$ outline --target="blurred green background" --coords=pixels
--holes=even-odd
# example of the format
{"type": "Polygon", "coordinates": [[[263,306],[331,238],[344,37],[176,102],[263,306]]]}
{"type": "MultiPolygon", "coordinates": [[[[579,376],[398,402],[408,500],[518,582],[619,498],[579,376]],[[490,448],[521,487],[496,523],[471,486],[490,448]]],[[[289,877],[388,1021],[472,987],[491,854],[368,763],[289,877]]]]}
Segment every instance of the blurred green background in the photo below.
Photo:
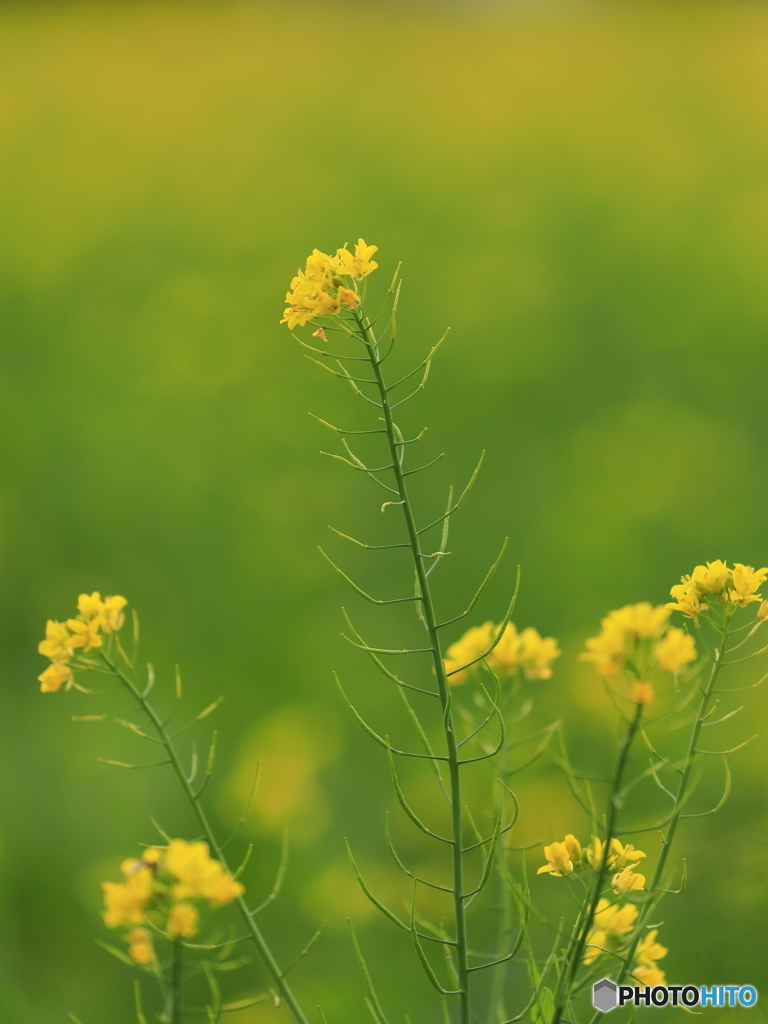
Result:
{"type": "MultiPolygon", "coordinates": [[[[446,484],[463,482],[484,447],[487,467],[457,525],[440,583],[440,608],[456,613],[508,534],[511,555],[476,619],[499,617],[517,562],[524,568],[517,623],[559,638],[564,650],[554,680],[539,687],[542,721],[564,714],[575,757],[599,766],[612,756],[613,716],[596,679],[575,657],[607,609],[632,600],[662,601],[678,576],[706,558],[768,563],[765,393],[768,376],[768,10],[753,2],[620,5],[296,3],[17,4],[0,8],[2,431],[0,616],[2,673],[0,1019],[17,1024],[55,1024],[74,1009],[86,1024],[131,1022],[129,972],[98,948],[100,881],[152,834],[150,813],[179,835],[194,831],[165,774],[119,772],[95,758],[143,756],[119,729],[69,720],[101,709],[98,697],[38,694],[36,648],[46,618],[70,615],[80,590],[124,593],[141,612],[146,650],[166,688],[179,661],[192,709],[226,693],[218,718],[224,756],[210,804],[222,830],[236,817],[250,767],[260,756],[265,771],[249,838],[257,844],[247,888],[267,892],[278,857],[280,821],[290,820],[295,852],[284,898],[264,922],[281,956],[290,960],[324,917],[327,934],[294,978],[310,1007],[322,1001],[331,1024],[367,1019],[343,921],[355,919],[392,1020],[437,1021],[438,1008],[404,937],[378,918],[357,891],[341,842],[347,834],[382,893],[400,892],[382,837],[383,810],[393,805],[382,756],[343,711],[329,673],[338,668],[378,727],[404,733],[394,693],[340,641],[340,605],[358,606],[315,552],[321,542],[368,586],[394,593],[396,571],[329,540],[326,524],[367,537],[384,536],[378,491],[316,454],[334,440],[305,413],[364,427],[366,414],[348,390],[307,362],[278,321],[287,280],[314,245],[330,251],[361,234],[380,247],[380,287],[398,259],[404,261],[400,359],[419,358],[448,325],[452,330],[423,396],[404,418],[412,427],[431,426],[422,454],[449,453],[424,491],[425,514],[442,505],[446,484]]],[[[689,889],[663,908],[670,981],[766,984],[766,748],[761,738],[733,758],[734,794],[724,812],[683,829],[677,853],[689,856],[689,889]]],[[[521,843],[584,827],[553,764],[540,760],[521,784],[521,843]]],[[[749,716],[721,736],[723,747],[765,728],[766,695],[748,693],[749,716]]],[[[260,1008],[231,1016],[233,1024],[287,1022],[286,1011],[260,1008]]],[[[406,853],[423,865],[429,855],[398,818],[396,831],[406,853]]],[[[256,989],[260,973],[232,977],[233,997],[256,989]]],[[[411,620],[393,615],[375,636],[390,640],[411,620]]],[[[703,810],[722,785],[715,772],[697,796],[703,810]]],[[[418,772],[408,783],[427,807],[418,772]]]]}

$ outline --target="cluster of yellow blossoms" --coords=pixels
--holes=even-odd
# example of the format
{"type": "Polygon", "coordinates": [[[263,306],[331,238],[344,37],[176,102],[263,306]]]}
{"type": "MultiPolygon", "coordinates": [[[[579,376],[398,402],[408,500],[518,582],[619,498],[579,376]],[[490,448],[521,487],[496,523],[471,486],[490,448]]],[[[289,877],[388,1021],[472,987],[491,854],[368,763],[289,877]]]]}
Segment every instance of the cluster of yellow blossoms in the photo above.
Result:
{"type": "Polygon", "coordinates": [[[158,919],[153,921],[169,938],[190,937],[197,933],[199,922],[199,910],[190,900],[205,899],[213,906],[222,906],[239,897],[245,888],[224,869],[219,861],[211,859],[207,843],[174,839],[166,849],[154,848],[146,850],[140,859],[129,859],[120,864],[125,881],[121,883],[103,882],[105,910],[103,915],[106,926],[113,928],[123,925],[132,925],[127,935],[130,956],[139,963],[150,963],[154,956],[150,931],[140,926],[149,922],[149,914],[158,919]]]}
{"type": "Polygon", "coordinates": [[[291,291],[286,294],[287,308],[280,323],[287,323],[290,330],[297,326],[303,326],[317,317],[337,315],[342,308],[354,310],[358,307],[360,300],[357,291],[347,287],[344,278],[350,277],[359,282],[379,266],[371,258],[378,248],[367,245],[361,237],[356,244],[354,254],[345,246],[332,256],[315,249],[307,259],[304,271],[299,270],[291,283],[291,291]]]}
{"type": "MultiPolygon", "coordinates": [[[[592,964],[604,951],[617,952],[625,945],[633,929],[638,913],[637,907],[632,904],[621,905],[602,898],[597,905],[593,926],[587,938],[587,948],[584,958],[585,964],[592,964]]],[[[649,987],[666,984],[665,973],[658,968],[656,961],[666,956],[668,950],[656,941],[658,930],[653,928],[641,941],[637,946],[635,952],[637,963],[632,973],[639,982],[649,987]]]]}
{"type": "MultiPolygon", "coordinates": [[[[618,951],[626,944],[639,913],[637,907],[630,903],[620,905],[617,900],[601,898],[597,906],[592,927],[587,937],[584,964],[591,964],[605,951],[618,951]]],[[[548,873],[558,878],[573,874],[580,866],[594,870],[599,869],[605,855],[605,844],[596,836],[585,849],[573,834],[568,834],[562,842],[555,842],[543,848],[547,863],[538,869],[538,874],[548,873]]],[[[633,870],[637,862],[647,856],[643,851],[635,849],[632,844],[623,845],[618,839],[612,838],[608,847],[606,863],[613,875],[610,886],[618,898],[630,892],[644,889],[646,878],[633,870]]],[[[636,946],[635,957],[639,965],[631,971],[640,983],[651,987],[665,983],[665,974],[656,967],[656,961],[667,955],[667,949],[656,942],[657,930],[653,930],[636,946]]]]}
{"type": "MultiPolygon", "coordinates": [[[[584,849],[577,838],[569,833],[562,842],[556,842],[544,847],[544,854],[548,863],[538,869],[537,874],[549,873],[557,877],[561,877],[574,873],[577,867],[584,865],[596,870],[601,866],[606,845],[597,837],[592,836],[592,842],[584,849]]],[[[615,894],[622,895],[631,891],[645,889],[645,876],[634,872],[634,864],[647,855],[642,851],[636,850],[632,844],[622,845],[618,839],[614,838],[610,841],[607,859],[608,869],[614,873],[610,884],[615,894]]]]}
{"type": "Polygon", "coordinates": [[[670,593],[675,600],[666,605],[669,609],[682,612],[685,616],[696,620],[698,616],[708,609],[707,601],[717,600],[727,605],[743,608],[748,604],[761,601],[757,617],[764,621],[768,616],[768,604],[757,592],[768,577],[768,568],[757,569],[737,562],[732,569],[723,561],[717,560],[695,567],[693,573],[682,577],[681,583],[672,587],[670,593]]]}
{"type": "Polygon", "coordinates": [[[39,677],[42,692],[56,692],[65,682],[68,690],[74,682],[72,669],[69,663],[72,657],[79,653],[83,654],[102,646],[102,633],[114,633],[120,630],[124,623],[124,609],[128,602],[124,597],[118,595],[102,598],[98,591],[90,594],[80,594],[78,601],[78,616],[63,622],[48,620],[46,627],[46,637],[38,646],[39,652],[51,660],[51,664],[39,677]]]}
{"type": "MultiPolygon", "coordinates": [[[[561,653],[554,638],[542,638],[536,629],[529,627],[519,634],[511,621],[506,627],[499,641],[485,660],[494,671],[510,676],[520,668],[528,679],[549,679],[552,675],[552,663],[561,653]]],[[[466,666],[480,658],[491,645],[500,627],[487,621],[484,625],[470,628],[461,638],[447,649],[444,663],[449,683],[457,685],[467,681],[466,666]]]]}
{"type": "MultiPolygon", "coordinates": [[[[593,662],[605,678],[616,678],[627,665],[637,673],[647,673],[653,668],[675,673],[697,657],[693,638],[683,630],[667,624],[670,614],[669,606],[653,606],[648,602],[640,602],[611,612],[601,620],[601,632],[595,637],[589,638],[585,644],[586,649],[580,656],[581,660],[593,662]]],[[[639,703],[645,703],[653,699],[653,687],[649,681],[636,681],[631,694],[632,699],[639,703]]]]}

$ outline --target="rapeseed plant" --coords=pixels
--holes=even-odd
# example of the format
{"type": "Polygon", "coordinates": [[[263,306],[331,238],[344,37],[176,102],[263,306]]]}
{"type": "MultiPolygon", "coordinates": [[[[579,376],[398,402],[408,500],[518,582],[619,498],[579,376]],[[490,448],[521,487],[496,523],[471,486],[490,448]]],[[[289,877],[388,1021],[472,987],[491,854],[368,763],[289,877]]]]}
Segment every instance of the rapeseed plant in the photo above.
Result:
{"type": "MultiPolygon", "coordinates": [[[[550,679],[561,652],[557,641],[529,625],[519,632],[512,618],[520,583],[519,571],[503,617],[473,625],[450,642],[445,631],[468,621],[502,562],[507,542],[460,613],[439,614],[434,573],[447,556],[451,519],[462,507],[480,472],[482,457],[458,499],[450,487],[443,512],[423,515],[410,494],[410,476],[429,470],[442,456],[412,467],[410,455],[425,433],[410,434],[400,423],[400,408],[424,388],[442,338],[413,370],[389,383],[387,362],[397,342],[399,266],[376,315],[366,312],[366,290],[378,249],[362,240],[331,255],[315,249],[292,280],[282,321],[291,329],[312,325],[319,347],[297,338],[309,358],[348,385],[376,418],[363,429],[343,429],[314,417],[340,439],[343,454],[322,452],[385,491],[381,512],[397,519],[389,542],[372,545],[334,529],[339,537],[366,551],[405,551],[410,561],[399,597],[373,597],[320,548],[327,563],[359,598],[377,607],[412,606],[424,639],[415,646],[384,647],[367,642],[346,611],[344,640],[367,656],[398,694],[421,749],[406,749],[364,719],[337,678],[339,693],[356,721],[383,751],[397,802],[415,829],[447,854],[450,866],[447,884],[411,868],[396,850],[387,825],[385,845],[411,888],[404,907],[387,906],[366,881],[348,844],[351,869],[368,900],[412,942],[416,963],[439,995],[446,1024],[595,1021],[586,993],[601,973],[650,987],[666,983],[658,962],[669,954],[651,917],[666,894],[683,892],[688,878],[684,860],[678,889],[670,888],[676,868],[668,862],[681,820],[718,812],[731,790],[728,756],[738,749],[702,750],[702,730],[730,719],[740,708],[713,719],[723,689],[720,675],[730,665],[765,654],[766,646],[733,658],[768,619],[768,601],[759,593],[768,571],[718,560],[697,566],[670,590],[671,602],[628,604],[607,614],[579,657],[593,666],[615,709],[622,731],[613,768],[600,774],[572,766],[560,721],[527,735],[520,733],[537,686],[550,679]],[[525,847],[510,844],[521,806],[512,786],[514,776],[544,755],[552,758],[589,823],[589,833],[525,847]],[[725,777],[722,797],[713,808],[689,812],[696,763],[710,756],[722,759],[725,777]],[[429,764],[438,796],[429,820],[406,798],[399,767],[404,762],[429,764]],[[633,820],[631,799],[641,786],[655,786],[670,805],[659,821],[633,820]],[[576,910],[555,924],[536,907],[541,885],[576,902],[576,910]],[[468,798],[467,774],[491,765],[494,774],[483,804],[468,798]],[[351,448],[351,437],[380,442],[385,454],[372,463],[351,448]],[[645,832],[662,836],[657,855],[623,840],[645,832]],[[387,667],[393,657],[422,668],[415,682],[387,667]],[[495,940],[488,940],[480,908],[498,913],[495,940]],[[428,913],[424,893],[447,900],[443,916],[428,913]],[[541,845],[536,877],[529,880],[527,855],[541,845]],[[481,830],[475,820],[491,806],[493,825],[481,830]],[[537,949],[541,931],[551,931],[549,951],[537,949]],[[534,752],[517,764],[517,749],[531,744],[534,752]],[[604,786],[604,811],[599,811],[594,786],[604,786]],[[526,970],[511,982],[507,969],[515,963],[526,970]],[[404,395],[398,390],[416,378],[416,387],[404,395]],[[682,751],[669,737],[684,736],[682,751]]],[[[139,766],[105,759],[107,764],[130,769],[171,766],[202,833],[192,840],[164,838],[122,864],[123,882],[103,882],[106,927],[124,927],[128,953],[107,946],[119,959],[156,978],[163,999],[159,1020],[176,1024],[197,1013],[216,1023],[223,1013],[267,999],[268,992],[237,1003],[224,1003],[215,973],[243,965],[229,956],[237,943],[252,941],[271,978],[273,999],[283,1001],[301,1024],[309,1019],[285,978],[289,967],[281,969],[254,918],[278,895],[285,869],[285,851],[272,894],[252,908],[240,880],[252,850],[232,872],[224,853],[248,817],[256,783],[236,829],[225,842],[217,838],[201,800],[214,768],[216,738],[213,734],[204,777],[199,784],[196,750],[187,769],[175,745],[168,718],[148,702],[155,678],[151,665],[140,683],[137,668],[138,620],[135,615],[130,657],[123,646],[126,598],[81,594],[75,617],[48,623],[39,650],[51,663],[39,676],[42,692],[85,688],[80,680],[88,671],[109,677],[138,707],[140,722],[104,715],[81,716],[89,720],[111,720],[160,747],[163,758],[139,766]],[[213,910],[235,904],[245,927],[241,934],[195,942],[213,910]],[[187,1007],[181,993],[198,974],[207,980],[209,996],[203,1007],[187,1007]]],[[[365,981],[365,1003],[376,1024],[389,1024],[360,944],[350,924],[353,949],[365,981]]],[[[216,709],[217,700],[190,721],[201,721],[216,709]]],[[[137,986],[136,1020],[146,1023],[137,986]]],[[[173,711],[183,696],[178,676],[173,711]]]]}

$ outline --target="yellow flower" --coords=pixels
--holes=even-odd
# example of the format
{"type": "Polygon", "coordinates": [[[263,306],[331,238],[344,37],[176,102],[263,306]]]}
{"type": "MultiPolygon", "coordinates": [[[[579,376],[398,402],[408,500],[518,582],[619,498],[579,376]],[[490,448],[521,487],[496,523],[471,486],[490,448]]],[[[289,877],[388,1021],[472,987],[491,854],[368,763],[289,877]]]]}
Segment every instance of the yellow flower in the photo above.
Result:
{"type": "Polygon", "coordinates": [[[151,869],[138,860],[133,859],[124,861],[121,865],[121,869],[126,878],[125,883],[102,882],[105,907],[103,916],[106,926],[113,928],[124,923],[142,923],[144,919],[143,908],[152,896],[154,875],[151,869]]]}
{"type": "Polygon", "coordinates": [[[124,623],[123,609],[129,603],[124,597],[117,595],[104,597],[103,601],[99,592],[94,592],[90,594],[80,594],[78,601],[78,610],[83,620],[89,623],[99,618],[104,632],[117,632],[124,623]]]}
{"type": "Polygon", "coordinates": [[[78,601],[78,610],[85,621],[89,621],[103,615],[104,609],[104,605],[99,592],[94,592],[90,595],[86,594],[80,594],[78,601]]]}
{"type": "Polygon", "coordinates": [[[624,935],[632,929],[639,912],[637,907],[630,903],[621,906],[602,897],[598,903],[594,921],[596,926],[610,935],[618,938],[624,935]]]}
{"type": "MultiPolygon", "coordinates": [[[[613,870],[624,868],[628,863],[632,863],[647,856],[643,851],[636,850],[632,844],[623,845],[615,836],[611,841],[607,862],[608,867],[613,870]]],[[[593,836],[592,841],[586,851],[586,859],[592,868],[598,869],[602,863],[604,844],[598,837],[593,836]]]]}
{"type": "Polygon", "coordinates": [[[196,934],[199,922],[199,913],[196,907],[188,903],[181,902],[174,905],[169,912],[166,928],[167,933],[174,938],[179,936],[190,937],[196,934]]]}
{"type": "Polygon", "coordinates": [[[748,604],[761,600],[761,595],[755,593],[764,583],[768,574],[768,568],[762,568],[756,571],[751,567],[735,562],[732,578],[733,589],[730,595],[732,601],[743,608],[748,604]]]}
{"type": "MultiPolygon", "coordinates": [[[[504,673],[510,674],[515,671],[519,663],[521,644],[521,639],[518,634],[514,623],[508,622],[498,642],[488,657],[488,663],[495,669],[504,673]]],[[[496,635],[499,629],[488,622],[482,629],[487,630],[486,643],[484,649],[488,647],[496,635]]]]}
{"type": "Polygon", "coordinates": [[[710,594],[720,594],[724,591],[730,589],[732,582],[732,574],[725,561],[719,560],[712,562],[707,562],[704,566],[700,565],[696,567],[689,578],[683,578],[683,582],[690,582],[695,588],[699,595],[710,594]]]}
{"type": "Polygon", "coordinates": [[[444,662],[449,684],[458,685],[466,681],[468,675],[462,668],[481,656],[488,648],[492,642],[495,631],[492,623],[488,622],[482,626],[472,627],[457,641],[448,647],[444,662]]]}
{"type": "Polygon", "coordinates": [[[653,651],[659,666],[666,671],[677,673],[682,667],[695,659],[696,654],[694,638],[678,627],[670,627],[663,639],[656,644],[653,651]]]}
{"type": "Polygon", "coordinates": [[[360,303],[360,297],[356,292],[350,289],[340,286],[337,291],[337,297],[340,304],[344,307],[353,310],[357,309],[360,303]]]}
{"type": "Polygon", "coordinates": [[[632,605],[627,605],[611,614],[616,624],[620,626],[629,636],[645,639],[654,639],[661,635],[669,617],[669,611],[663,605],[653,606],[648,602],[642,602],[632,605]]]}
{"type": "Polygon", "coordinates": [[[54,662],[42,673],[37,677],[41,684],[40,688],[41,692],[56,692],[61,686],[65,682],[69,684],[73,681],[73,674],[71,668],[66,664],[59,662],[54,662]]]}
{"type": "Polygon", "coordinates": [[[594,919],[594,926],[587,937],[587,951],[584,957],[584,963],[588,964],[593,962],[605,948],[613,950],[620,946],[626,933],[632,929],[634,922],[638,915],[638,908],[632,904],[626,904],[620,907],[615,903],[611,903],[608,899],[602,898],[598,903],[594,919]]]}
{"type": "Polygon", "coordinates": [[[568,847],[565,842],[555,842],[550,845],[544,847],[544,855],[548,863],[538,869],[537,874],[550,873],[557,877],[561,877],[573,872],[574,868],[568,847]]]}
{"type": "Polygon", "coordinates": [[[361,237],[355,247],[354,255],[348,251],[346,247],[337,250],[338,264],[338,274],[349,275],[360,281],[377,268],[379,264],[369,258],[378,250],[378,246],[368,246],[361,237]]]}
{"type": "Polygon", "coordinates": [[[129,943],[129,954],[134,961],[143,964],[151,963],[154,958],[154,954],[151,939],[151,934],[147,929],[141,928],[134,928],[128,933],[127,940],[129,943]]]}
{"type": "Polygon", "coordinates": [[[580,864],[583,857],[583,851],[579,840],[572,834],[567,834],[565,838],[564,842],[574,866],[580,864]]]}
{"type": "Polygon", "coordinates": [[[648,967],[654,967],[657,960],[662,958],[667,955],[668,950],[655,941],[658,933],[657,928],[648,933],[638,945],[636,949],[635,956],[639,963],[648,967]]]}
{"type": "Polygon", "coordinates": [[[338,274],[339,262],[338,258],[330,256],[315,248],[311,255],[307,258],[304,276],[307,280],[315,282],[324,288],[330,287],[333,283],[333,278],[338,274]]]}
{"type": "Polygon", "coordinates": [[[648,681],[635,681],[630,691],[629,698],[633,703],[640,704],[647,704],[652,702],[655,698],[655,691],[652,683],[648,681]]]}
{"type": "Polygon", "coordinates": [[[703,566],[696,566],[691,576],[691,582],[703,593],[721,593],[732,588],[732,571],[728,566],[726,561],[716,560],[703,566]]]}
{"type": "Polygon", "coordinates": [[[62,663],[68,661],[73,654],[76,645],[66,624],[52,620],[48,620],[46,626],[46,638],[38,644],[38,652],[54,661],[62,663]]]}
{"type": "Polygon", "coordinates": [[[601,865],[604,845],[598,837],[592,836],[592,840],[585,852],[586,859],[590,866],[596,869],[601,865]]]}
{"type": "Polygon", "coordinates": [[[231,901],[240,896],[244,891],[244,887],[225,871],[221,863],[210,858],[208,844],[204,842],[188,843],[184,840],[176,839],[170,843],[166,853],[165,862],[167,868],[178,880],[173,890],[173,897],[179,900],[198,897],[204,898],[217,905],[222,905],[231,901]]]}
{"type": "Polygon", "coordinates": [[[104,631],[109,633],[119,631],[123,626],[125,619],[123,610],[128,603],[127,599],[119,595],[104,597],[103,624],[104,631]]]}
{"type": "Polygon", "coordinates": [[[554,638],[542,638],[536,629],[528,627],[520,635],[520,663],[527,679],[547,679],[552,677],[551,663],[561,654],[557,642],[554,638]]]}
{"type": "Polygon", "coordinates": [[[644,889],[645,883],[645,876],[633,873],[632,869],[628,867],[614,875],[611,882],[612,889],[618,896],[632,891],[644,889]]]}
{"type": "Polygon", "coordinates": [[[70,642],[73,647],[83,647],[83,653],[87,653],[94,648],[102,647],[102,639],[99,633],[101,622],[101,618],[96,618],[88,622],[84,622],[78,619],[69,619],[66,627],[70,630],[71,636],[70,642]]]}
{"type": "Polygon", "coordinates": [[[623,845],[616,837],[611,840],[611,853],[609,859],[609,864],[611,868],[620,870],[626,866],[646,857],[647,855],[642,851],[636,850],[632,844],[623,845]]]}
{"type": "Polygon", "coordinates": [[[768,618],[768,601],[763,600],[757,611],[757,619],[761,621],[766,621],[768,618]]]}
{"type": "Polygon", "coordinates": [[[701,602],[695,586],[684,578],[683,583],[671,587],[670,594],[676,600],[665,605],[669,609],[675,611],[681,611],[686,617],[695,619],[701,614],[708,609],[708,605],[701,602]]]}
{"type": "Polygon", "coordinates": [[[632,973],[639,982],[644,986],[652,988],[658,986],[662,986],[666,984],[666,979],[665,972],[661,971],[655,966],[642,966],[635,967],[632,973]]]}
{"type": "Polygon", "coordinates": [[[602,620],[602,628],[600,634],[585,641],[586,650],[579,655],[580,660],[593,662],[601,674],[608,678],[614,677],[619,674],[627,653],[626,635],[622,628],[608,616],[602,620]]]}
{"type": "Polygon", "coordinates": [[[619,674],[636,640],[648,640],[658,638],[663,631],[670,612],[663,606],[654,606],[647,602],[641,602],[633,605],[627,605],[611,612],[601,620],[601,632],[595,637],[587,639],[585,646],[586,650],[580,655],[580,660],[594,662],[603,676],[610,678],[619,674]]]}
{"type": "Polygon", "coordinates": [[[324,287],[331,282],[326,282],[325,275],[321,277],[320,270],[310,268],[312,256],[307,262],[309,273],[299,272],[291,283],[292,292],[286,293],[286,301],[289,305],[280,323],[287,323],[290,330],[297,326],[303,326],[317,316],[336,315],[339,310],[339,301],[324,287]]]}

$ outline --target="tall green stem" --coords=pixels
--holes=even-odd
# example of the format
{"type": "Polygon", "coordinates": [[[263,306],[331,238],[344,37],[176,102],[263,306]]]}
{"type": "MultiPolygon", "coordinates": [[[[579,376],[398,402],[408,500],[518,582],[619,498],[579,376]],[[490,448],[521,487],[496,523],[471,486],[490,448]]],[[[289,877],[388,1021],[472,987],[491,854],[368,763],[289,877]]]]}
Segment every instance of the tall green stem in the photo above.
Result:
{"type": "MultiPolygon", "coordinates": [[[[702,694],[702,698],[691,733],[685,764],[680,780],[675,802],[676,810],[670,822],[666,835],[663,839],[658,861],[650,885],[650,892],[655,893],[661,884],[670,850],[681,818],[682,809],[691,779],[695,757],[702,728],[710,711],[710,705],[718,677],[723,665],[729,633],[730,616],[724,611],[721,643],[715,654],[707,684],[702,694]]],[[[644,926],[655,902],[650,901],[641,908],[633,938],[628,947],[616,983],[620,984],[628,972],[637,946],[642,936],[644,926]]]]}
{"type": "Polygon", "coordinates": [[[358,312],[356,318],[361,337],[366,347],[379,394],[396,487],[402,509],[419,589],[423,617],[428,636],[443,714],[442,718],[446,743],[450,787],[451,809],[452,885],[456,937],[457,966],[460,1006],[460,1024],[470,1024],[470,1013],[468,949],[464,887],[463,852],[463,823],[461,793],[460,760],[450,701],[448,682],[442,657],[436,617],[418,531],[401,464],[397,433],[394,422],[388,390],[384,380],[377,342],[368,323],[358,312]]]}
{"type": "MultiPolygon", "coordinates": [[[[105,663],[150,720],[167,754],[173,769],[205,837],[216,858],[228,869],[226,860],[203,808],[185,772],[173,743],[161,719],[132,681],[106,654],[102,654],[105,663]]],[[[310,1024],[294,995],[254,919],[245,899],[241,896],[236,901],[248,930],[280,994],[290,1008],[299,1024],[310,1024]]]]}
{"type": "Polygon", "coordinates": [[[642,703],[637,703],[634,714],[620,746],[616,769],[613,776],[606,817],[606,829],[600,865],[596,874],[586,913],[576,934],[575,942],[566,957],[555,996],[555,1007],[551,1024],[558,1024],[562,1016],[569,999],[572,986],[579,968],[589,933],[592,928],[598,903],[605,884],[611,850],[611,841],[615,835],[618,815],[621,804],[620,791],[630,749],[641,722],[643,707],[642,703]]]}

